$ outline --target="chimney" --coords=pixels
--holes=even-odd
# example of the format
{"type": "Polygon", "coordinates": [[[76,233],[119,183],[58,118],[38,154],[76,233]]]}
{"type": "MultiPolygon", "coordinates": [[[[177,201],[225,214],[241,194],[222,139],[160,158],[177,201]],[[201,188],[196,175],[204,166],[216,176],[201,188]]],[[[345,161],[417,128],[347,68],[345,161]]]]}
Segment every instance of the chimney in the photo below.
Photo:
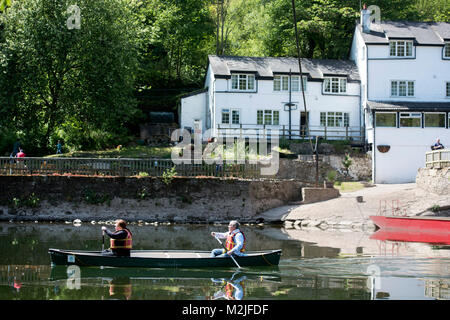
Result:
{"type": "Polygon", "coordinates": [[[362,29],[364,33],[370,33],[370,27],[371,23],[370,19],[371,13],[369,9],[368,11],[366,4],[364,4],[361,13],[361,21],[362,29]]]}

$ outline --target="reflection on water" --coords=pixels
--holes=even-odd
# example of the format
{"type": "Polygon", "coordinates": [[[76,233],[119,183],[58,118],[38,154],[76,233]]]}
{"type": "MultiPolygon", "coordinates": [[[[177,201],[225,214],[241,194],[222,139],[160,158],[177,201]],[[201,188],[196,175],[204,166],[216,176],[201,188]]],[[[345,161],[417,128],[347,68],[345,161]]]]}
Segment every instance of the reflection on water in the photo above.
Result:
{"type": "MultiPolygon", "coordinates": [[[[101,227],[87,224],[80,227],[60,224],[24,224],[0,223],[0,299],[56,299],[64,300],[83,299],[107,300],[112,299],[140,300],[177,299],[224,300],[261,299],[450,299],[450,246],[386,241],[370,239],[372,233],[291,229],[275,227],[244,227],[250,250],[264,250],[280,248],[284,251],[278,268],[269,268],[187,269],[106,268],[69,266],[50,267],[48,248],[99,250],[101,246],[101,227]]],[[[215,247],[214,238],[209,236],[211,231],[221,231],[225,227],[206,225],[176,225],[172,226],[131,226],[134,234],[136,249],[162,249],[209,250],[215,247]]]]}

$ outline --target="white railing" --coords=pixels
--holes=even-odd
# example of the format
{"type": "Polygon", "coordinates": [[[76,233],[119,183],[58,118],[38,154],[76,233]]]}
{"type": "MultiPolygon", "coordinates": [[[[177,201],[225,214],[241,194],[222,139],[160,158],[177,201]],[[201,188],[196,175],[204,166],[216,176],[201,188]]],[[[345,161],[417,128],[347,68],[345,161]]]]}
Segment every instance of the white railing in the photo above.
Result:
{"type": "Polygon", "coordinates": [[[427,152],[426,153],[426,167],[429,168],[439,168],[450,167],[450,150],[446,149],[443,149],[439,150],[427,152]]]}
{"type": "Polygon", "coordinates": [[[217,128],[219,137],[228,137],[226,136],[249,138],[270,137],[273,131],[278,129],[279,139],[306,139],[306,138],[319,136],[326,140],[351,140],[357,142],[364,142],[364,128],[358,127],[352,127],[348,126],[342,127],[313,126],[309,126],[309,131],[305,126],[291,125],[290,129],[288,125],[268,125],[246,124],[218,124],[217,128]]]}

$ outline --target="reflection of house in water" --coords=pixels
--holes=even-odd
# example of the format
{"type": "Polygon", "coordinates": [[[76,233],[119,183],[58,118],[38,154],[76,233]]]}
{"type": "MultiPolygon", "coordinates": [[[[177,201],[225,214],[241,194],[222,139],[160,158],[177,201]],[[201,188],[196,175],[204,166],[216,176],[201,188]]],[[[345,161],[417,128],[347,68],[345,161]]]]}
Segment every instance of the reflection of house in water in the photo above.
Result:
{"type": "Polygon", "coordinates": [[[10,282],[14,277],[22,282],[42,282],[47,280],[49,276],[50,272],[50,266],[44,266],[22,265],[0,265],[0,284],[5,284],[10,282]]]}
{"type": "Polygon", "coordinates": [[[444,300],[450,300],[450,280],[446,280],[441,279],[437,280],[425,280],[425,296],[437,299],[444,300]]]}
{"type": "Polygon", "coordinates": [[[305,298],[306,299],[353,299],[366,300],[370,299],[370,293],[367,289],[367,277],[355,278],[348,278],[328,276],[317,276],[313,277],[302,277],[296,280],[296,288],[291,291],[291,296],[301,299],[305,298]]]}

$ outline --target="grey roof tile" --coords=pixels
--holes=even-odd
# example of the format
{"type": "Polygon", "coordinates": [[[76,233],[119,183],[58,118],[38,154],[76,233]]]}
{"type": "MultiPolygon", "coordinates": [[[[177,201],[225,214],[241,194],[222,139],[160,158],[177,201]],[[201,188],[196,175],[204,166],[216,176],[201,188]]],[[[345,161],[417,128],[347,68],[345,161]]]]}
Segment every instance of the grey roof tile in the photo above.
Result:
{"type": "MultiPolygon", "coordinates": [[[[274,74],[281,73],[287,73],[291,70],[292,73],[299,73],[298,59],[290,57],[255,57],[233,56],[223,56],[209,55],[209,62],[213,72],[215,75],[230,76],[232,72],[256,72],[259,77],[273,77],[274,74]]],[[[360,79],[358,71],[355,62],[348,60],[316,59],[310,59],[302,58],[302,69],[303,73],[307,73],[312,79],[322,79],[327,75],[346,75],[350,81],[359,81],[360,79]]]]}
{"type": "Polygon", "coordinates": [[[410,101],[412,102],[406,101],[368,101],[367,103],[370,109],[378,111],[450,111],[450,102],[418,102],[410,101]]]}
{"type": "MultiPolygon", "coordinates": [[[[411,38],[416,40],[418,44],[427,45],[443,45],[445,40],[450,40],[450,23],[444,22],[421,22],[399,21],[383,21],[379,24],[372,23],[370,33],[365,33],[361,32],[363,38],[366,43],[388,43],[390,38],[404,38],[406,39],[411,38]]],[[[362,31],[361,25],[357,23],[357,28],[362,31]]]]}

